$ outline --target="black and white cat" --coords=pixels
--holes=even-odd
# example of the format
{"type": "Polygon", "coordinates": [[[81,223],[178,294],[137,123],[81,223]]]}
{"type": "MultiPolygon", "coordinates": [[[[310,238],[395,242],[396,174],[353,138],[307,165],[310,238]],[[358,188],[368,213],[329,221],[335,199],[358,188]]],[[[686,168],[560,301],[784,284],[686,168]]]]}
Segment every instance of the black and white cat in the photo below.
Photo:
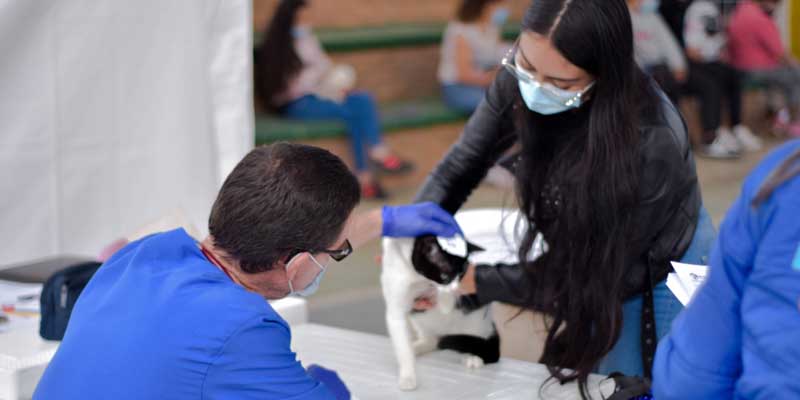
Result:
{"type": "MultiPolygon", "coordinates": [[[[383,243],[383,266],[381,280],[386,306],[386,322],[399,366],[398,386],[402,390],[414,390],[417,386],[415,364],[416,356],[438,349],[448,349],[465,353],[464,363],[467,368],[478,368],[487,363],[495,362],[499,359],[500,343],[488,305],[480,307],[474,306],[463,300],[457,291],[458,281],[463,271],[458,268],[449,269],[442,263],[443,268],[424,267],[418,272],[421,262],[412,262],[412,258],[420,257],[419,246],[426,244],[419,239],[398,239],[384,238],[383,243]],[[425,311],[413,310],[414,302],[420,298],[435,299],[435,306],[425,311]]],[[[439,253],[439,257],[450,257],[439,253]]]]}

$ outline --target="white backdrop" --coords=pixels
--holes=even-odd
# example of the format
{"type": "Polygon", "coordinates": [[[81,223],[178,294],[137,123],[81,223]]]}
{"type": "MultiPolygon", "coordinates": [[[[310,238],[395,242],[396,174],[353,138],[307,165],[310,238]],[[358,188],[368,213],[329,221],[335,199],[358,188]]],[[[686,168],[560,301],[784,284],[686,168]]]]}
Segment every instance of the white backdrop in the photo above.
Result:
{"type": "Polygon", "coordinates": [[[251,64],[252,53],[251,2],[247,0],[0,0],[0,245],[2,265],[58,254],[96,254],[103,245],[179,208],[204,234],[209,209],[222,178],[253,145],[251,64]]]}

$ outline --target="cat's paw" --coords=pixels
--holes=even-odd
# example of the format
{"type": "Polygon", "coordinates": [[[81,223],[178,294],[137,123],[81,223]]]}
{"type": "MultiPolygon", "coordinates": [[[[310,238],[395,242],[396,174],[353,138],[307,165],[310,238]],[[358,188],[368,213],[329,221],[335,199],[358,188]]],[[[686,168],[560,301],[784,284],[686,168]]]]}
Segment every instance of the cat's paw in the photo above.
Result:
{"type": "Polygon", "coordinates": [[[483,359],[477,356],[473,355],[467,355],[462,358],[462,364],[469,369],[478,369],[483,367],[484,363],[483,359]]]}
{"type": "Polygon", "coordinates": [[[414,391],[417,387],[417,383],[416,376],[412,375],[400,375],[398,382],[398,386],[400,390],[405,391],[414,391]]]}

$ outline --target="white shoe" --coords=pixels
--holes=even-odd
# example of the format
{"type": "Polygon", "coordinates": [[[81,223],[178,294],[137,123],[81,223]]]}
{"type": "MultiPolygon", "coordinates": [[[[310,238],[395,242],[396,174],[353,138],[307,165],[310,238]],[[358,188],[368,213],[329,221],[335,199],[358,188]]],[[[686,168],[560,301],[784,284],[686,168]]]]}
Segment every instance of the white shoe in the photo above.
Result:
{"type": "Polygon", "coordinates": [[[726,128],[721,127],[717,129],[717,137],[715,140],[715,142],[719,141],[722,146],[726,147],[729,151],[738,155],[742,152],[742,145],[736,137],[732,134],[730,130],[726,128]]]}
{"type": "Polygon", "coordinates": [[[700,155],[710,158],[717,159],[724,159],[726,160],[739,158],[740,153],[730,150],[728,143],[725,143],[725,139],[719,134],[716,139],[709,145],[703,146],[700,150],[700,155]]]}
{"type": "Polygon", "coordinates": [[[755,152],[760,151],[763,147],[763,143],[761,139],[752,133],[752,131],[747,127],[743,125],[738,125],[733,128],[733,135],[735,138],[741,145],[744,150],[750,152],[755,152]]]}

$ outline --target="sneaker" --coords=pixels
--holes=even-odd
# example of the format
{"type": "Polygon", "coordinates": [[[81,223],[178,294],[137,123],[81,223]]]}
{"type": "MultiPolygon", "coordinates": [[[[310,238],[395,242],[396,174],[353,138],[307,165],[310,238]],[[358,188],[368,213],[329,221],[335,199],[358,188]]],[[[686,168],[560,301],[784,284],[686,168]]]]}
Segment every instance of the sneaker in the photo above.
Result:
{"type": "Polygon", "coordinates": [[[790,128],[790,123],[791,121],[790,114],[787,108],[781,108],[776,114],[773,123],[772,131],[774,135],[779,137],[783,136],[787,134],[790,128]]]}
{"type": "Polygon", "coordinates": [[[413,163],[402,159],[394,155],[386,156],[383,160],[371,159],[369,160],[372,168],[375,172],[386,175],[399,175],[411,172],[414,168],[413,163]]]}
{"type": "Polygon", "coordinates": [[[372,180],[361,184],[361,195],[362,199],[367,200],[384,200],[388,198],[387,194],[377,181],[372,180]]]}
{"type": "Polygon", "coordinates": [[[733,128],[733,135],[735,139],[739,142],[744,150],[750,152],[755,152],[760,151],[763,147],[763,143],[761,139],[754,134],[752,132],[749,128],[743,125],[738,125],[733,128]]]}
{"type": "Polygon", "coordinates": [[[727,143],[724,142],[723,136],[719,136],[709,145],[705,145],[701,147],[699,154],[705,157],[715,159],[727,160],[739,158],[740,153],[732,151],[729,147],[727,143]]]}
{"type": "Polygon", "coordinates": [[[742,150],[742,145],[736,137],[732,134],[730,130],[726,128],[721,127],[717,129],[715,142],[719,141],[721,146],[727,148],[730,152],[738,155],[742,150]]]}

